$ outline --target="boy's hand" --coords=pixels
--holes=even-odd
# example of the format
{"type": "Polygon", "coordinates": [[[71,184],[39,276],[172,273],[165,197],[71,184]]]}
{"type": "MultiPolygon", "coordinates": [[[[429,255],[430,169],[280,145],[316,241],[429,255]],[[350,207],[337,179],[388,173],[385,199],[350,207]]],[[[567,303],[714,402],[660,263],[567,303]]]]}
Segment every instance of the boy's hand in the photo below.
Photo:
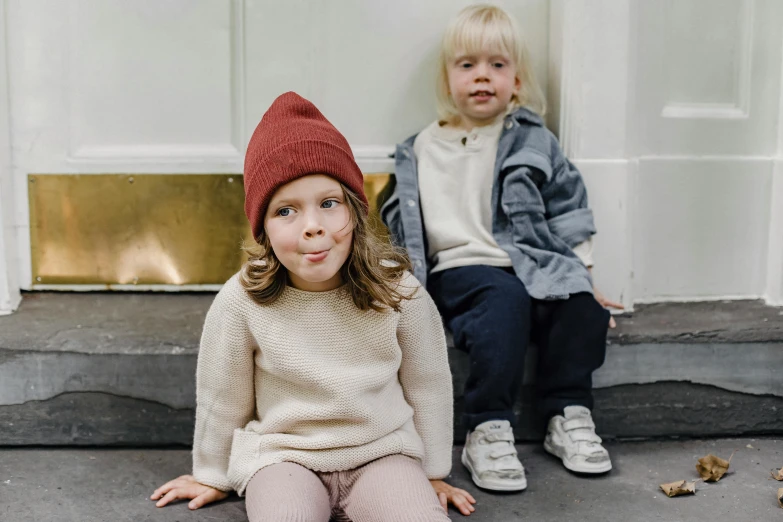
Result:
{"type": "MultiPolygon", "coordinates": [[[[624,306],[621,304],[607,299],[598,289],[594,287],[594,296],[598,303],[605,308],[612,308],[620,310],[624,310],[624,306]]],[[[614,329],[616,326],[616,322],[614,318],[610,316],[609,327],[614,329]]]]}
{"type": "Polygon", "coordinates": [[[155,507],[162,507],[175,500],[192,499],[188,505],[189,509],[194,510],[210,503],[222,500],[228,497],[229,493],[198,483],[191,475],[183,475],[167,483],[156,490],[151,496],[151,500],[158,500],[155,507]]]}
{"type": "Polygon", "coordinates": [[[469,515],[476,509],[473,505],[476,501],[467,491],[454,487],[441,480],[430,480],[433,487],[444,510],[447,511],[449,503],[453,504],[463,515],[469,515]]]}
{"type": "MultiPolygon", "coordinates": [[[[599,304],[605,308],[612,308],[620,310],[624,310],[624,306],[622,304],[608,300],[594,285],[593,290],[594,296],[596,300],[599,304]]],[[[613,317],[610,316],[609,327],[612,328],[616,328],[616,322],[613,317]]],[[[592,266],[587,268],[592,276],[592,266]]]]}

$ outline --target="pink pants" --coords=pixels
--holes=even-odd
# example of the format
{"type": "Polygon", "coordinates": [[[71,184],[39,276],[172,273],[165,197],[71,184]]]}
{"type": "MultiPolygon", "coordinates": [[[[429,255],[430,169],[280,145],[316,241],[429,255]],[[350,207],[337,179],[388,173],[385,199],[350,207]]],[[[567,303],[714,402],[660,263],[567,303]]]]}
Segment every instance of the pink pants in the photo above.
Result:
{"type": "Polygon", "coordinates": [[[246,488],[246,509],[250,522],[272,521],[277,522],[326,522],[333,520],[360,522],[420,522],[449,521],[419,462],[404,455],[391,455],[371,462],[353,470],[333,472],[314,472],[300,465],[292,463],[282,463],[263,468],[254,475],[246,488]]]}

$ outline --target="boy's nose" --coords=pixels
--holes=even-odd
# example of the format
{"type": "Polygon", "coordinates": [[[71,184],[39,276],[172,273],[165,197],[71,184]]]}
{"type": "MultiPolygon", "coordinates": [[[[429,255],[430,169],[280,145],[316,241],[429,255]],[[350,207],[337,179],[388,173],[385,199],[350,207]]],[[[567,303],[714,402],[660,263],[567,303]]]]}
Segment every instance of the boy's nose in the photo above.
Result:
{"type": "Polygon", "coordinates": [[[479,64],[474,68],[475,74],[474,81],[484,81],[488,80],[488,66],[485,64],[479,64]]]}

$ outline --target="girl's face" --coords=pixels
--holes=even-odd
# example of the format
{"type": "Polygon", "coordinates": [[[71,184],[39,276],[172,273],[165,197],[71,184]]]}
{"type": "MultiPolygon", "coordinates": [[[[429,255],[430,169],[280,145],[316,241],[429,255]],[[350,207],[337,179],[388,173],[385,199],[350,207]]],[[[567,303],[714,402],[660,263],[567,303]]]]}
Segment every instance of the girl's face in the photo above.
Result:
{"type": "Polygon", "coordinates": [[[280,187],[272,196],[264,218],[264,227],[276,257],[288,271],[290,284],[296,288],[308,291],[327,291],[339,287],[343,282],[340,271],[351,252],[353,232],[349,209],[340,183],[327,175],[315,174],[299,178],[280,187]]]}
{"type": "Polygon", "coordinates": [[[514,94],[518,93],[521,85],[514,63],[506,53],[484,50],[475,54],[463,52],[457,53],[447,69],[450,94],[461,116],[460,126],[467,129],[491,123],[500,115],[505,112],[514,94]]]}

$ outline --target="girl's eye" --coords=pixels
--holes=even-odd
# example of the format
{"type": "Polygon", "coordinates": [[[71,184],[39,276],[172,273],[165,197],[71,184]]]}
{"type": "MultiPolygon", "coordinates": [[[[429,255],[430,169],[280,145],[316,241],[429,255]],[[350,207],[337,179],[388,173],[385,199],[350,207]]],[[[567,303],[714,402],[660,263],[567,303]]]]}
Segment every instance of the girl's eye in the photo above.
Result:
{"type": "Polygon", "coordinates": [[[327,200],[322,203],[322,208],[329,209],[335,208],[338,204],[339,202],[336,200],[327,200]]]}
{"type": "Polygon", "coordinates": [[[286,207],[282,208],[277,211],[277,215],[283,217],[287,217],[291,215],[291,209],[289,208],[284,208],[286,207]]]}
{"type": "Polygon", "coordinates": [[[504,64],[500,62],[497,62],[492,65],[496,68],[500,68],[504,67],[504,64]]]}
{"type": "Polygon", "coordinates": [[[464,69],[468,69],[473,65],[470,63],[466,62],[461,64],[460,63],[460,67],[464,69]]]}

